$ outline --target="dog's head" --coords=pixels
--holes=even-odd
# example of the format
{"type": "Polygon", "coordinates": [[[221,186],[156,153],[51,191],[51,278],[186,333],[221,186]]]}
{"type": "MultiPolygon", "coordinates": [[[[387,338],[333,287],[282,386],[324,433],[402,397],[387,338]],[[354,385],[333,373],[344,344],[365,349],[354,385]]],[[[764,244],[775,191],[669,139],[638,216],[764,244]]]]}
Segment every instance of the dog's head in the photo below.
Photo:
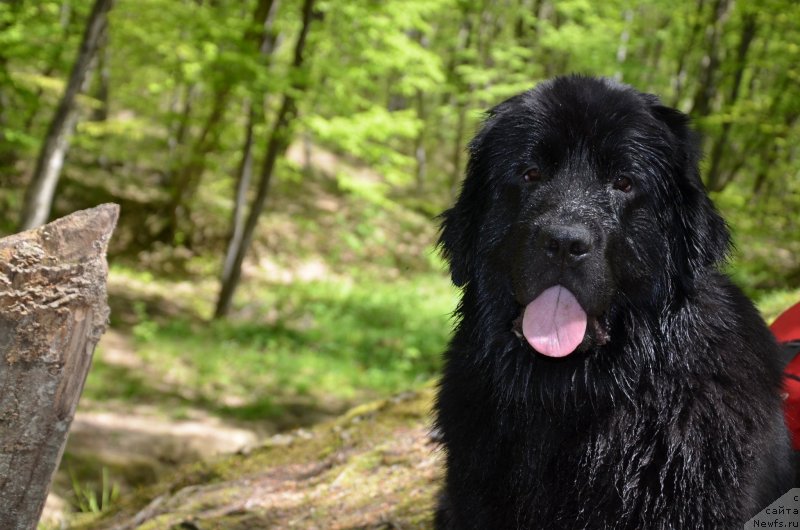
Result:
{"type": "Polygon", "coordinates": [[[573,76],[548,81],[493,108],[469,147],[470,157],[461,193],[455,205],[444,213],[440,244],[449,263],[454,284],[497,294],[506,306],[515,305],[520,317],[515,325],[533,347],[546,355],[559,356],[609,341],[609,320],[616,307],[626,304],[631,307],[672,303],[676,297],[690,295],[697,280],[726,257],[730,235],[706,194],[698,172],[699,146],[684,114],[662,105],[656,97],[609,80],[573,76]]]}

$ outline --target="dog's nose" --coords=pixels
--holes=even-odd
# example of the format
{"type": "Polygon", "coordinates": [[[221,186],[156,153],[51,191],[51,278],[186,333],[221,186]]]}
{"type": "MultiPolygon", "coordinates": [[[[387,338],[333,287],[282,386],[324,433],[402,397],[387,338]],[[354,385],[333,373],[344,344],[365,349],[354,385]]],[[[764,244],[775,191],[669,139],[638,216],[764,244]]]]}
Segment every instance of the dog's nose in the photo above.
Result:
{"type": "Polygon", "coordinates": [[[587,228],[579,225],[549,225],[541,229],[538,238],[538,245],[549,257],[559,259],[566,263],[577,261],[589,253],[593,247],[591,234],[587,228]]]}

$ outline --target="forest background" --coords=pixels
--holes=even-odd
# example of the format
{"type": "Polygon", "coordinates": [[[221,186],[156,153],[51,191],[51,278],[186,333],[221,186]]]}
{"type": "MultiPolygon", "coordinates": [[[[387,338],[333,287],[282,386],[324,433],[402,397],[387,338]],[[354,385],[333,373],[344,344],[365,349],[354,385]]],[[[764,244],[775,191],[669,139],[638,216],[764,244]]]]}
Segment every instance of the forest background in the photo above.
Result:
{"type": "MultiPolygon", "coordinates": [[[[704,136],[706,185],[731,226],[737,247],[728,270],[770,319],[800,298],[800,23],[800,3],[790,0],[651,0],[642,2],[573,0],[332,0],[0,0],[0,231],[4,235],[101,202],[119,202],[123,211],[110,251],[111,332],[99,348],[78,414],[142,415],[174,424],[200,418],[265,435],[315,422],[365,400],[424,385],[436,376],[456,299],[435,249],[437,215],[453,200],[464,172],[466,144],[487,108],[554,75],[577,72],[611,77],[654,93],[690,115],[704,136]]],[[[68,449],[60,490],[72,510],[101,511],[110,491],[154,480],[73,441],[68,449]]]]}

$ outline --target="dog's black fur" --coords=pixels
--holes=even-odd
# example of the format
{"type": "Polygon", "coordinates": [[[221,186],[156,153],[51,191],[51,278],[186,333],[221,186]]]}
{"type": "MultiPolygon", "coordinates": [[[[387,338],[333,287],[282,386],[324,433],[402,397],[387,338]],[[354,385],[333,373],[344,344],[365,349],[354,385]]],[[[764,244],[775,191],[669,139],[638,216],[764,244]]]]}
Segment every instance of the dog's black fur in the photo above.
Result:
{"type": "Polygon", "coordinates": [[[790,450],[781,407],[781,376],[775,340],[749,300],[718,268],[729,249],[729,231],[704,191],[698,171],[699,146],[684,114],[662,105],[657,98],[609,80],[572,76],[550,80],[493,108],[471,144],[466,178],[455,206],[444,213],[440,244],[456,285],[463,287],[456,329],[447,352],[436,404],[436,426],[446,454],[446,478],[435,520],[438,529],[595,529],[736,528],[791,487],[790,450]],[[589,324],[582,344],[566,358],[549,358],[534,351],[517,331],[522,309],[545,289],[557,283],[571,290],[587,314],[589,324]],[[556,227],[586,241],[579,260],[555,258],[541,238],[556,227]]]}

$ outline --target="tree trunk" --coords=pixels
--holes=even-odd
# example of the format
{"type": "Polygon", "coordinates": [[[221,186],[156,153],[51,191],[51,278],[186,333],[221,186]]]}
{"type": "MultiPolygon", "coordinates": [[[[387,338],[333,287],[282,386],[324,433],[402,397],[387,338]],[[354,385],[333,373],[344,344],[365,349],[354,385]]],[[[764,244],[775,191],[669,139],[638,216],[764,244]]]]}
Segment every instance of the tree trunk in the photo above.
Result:
{"type": "Polygon", "coordinates": [[[427,153],[425,143],[426,138],[425,135],[427,119],[427,109],[425,103],[425,96],[421,90],[416,90],[416,97],[417,117],[421,124],[419,131],[415,137],[414,146],[414,155],[416,163],[415,177],[416,185],[416,191],[421,194],[425,186],[427,171],[427,153]]]}
{"type": "MultiPolygon", "coordinates": [[[[736,57],[736,68],[727,105],[732,108],[738,100],[742,81],[747,62],[748,51],[757,31],[757,19],[755,13],[744,13],[743,18],[740,39],[736,57]]],[[[728,143],[733,122],[730,117],[722,124],[722,131],[714,143],[711,152],[706,184],[710,191],[721,191],[730,180],[722,178],[721,171],[721,165],[724,153],[728,143]]]]}
{"type": "Polygon", "coordinates": [[[189,148],[188,159],[183,160],[183,164],[181,168],[175,175],[171,184],[171,199],[168,207],[169,221],[168,242],[176,244],[184,244],[191,246],[192,233],[182,234],[182,240],[178,242],[177,237],[184,230],[191,230],[191,215],[190,204],[199,186],[202,175],[206,168],[207,156],[217,147],[219,138],[219,126],[225,115],[231,90],[231,85],[218,86],[213,95],[214,102],[197,139],[189,148]]]}
{"type": "Polygon", "coordinates": [[[702,67],[700,71],[697,87],[689,114],[695,117],[706,117],[712,112],[712,101],[717,92],[717,83],[719,75],[719,68],[721,63],[720,48],[723,30],[731,4],[731,0],[716,0],[711,10],[709,19],[706,28],[706,37],[705,54],[702,60],[702,67]]]}
{"type": "MultiPolygon", "coordinates": [[[[169,214],[168,241],[176,244],[181,243],[191,248],[193,240],[191,203],[199,188],[206,168],[208,155],[219,146],[219,125],[222,121],[228,108],[232,90],[231,84],[216,86],[213,96],[214,103],[197,139],[189,150],[188,160],[184,160],[182,168],[177,172],[172,183],[171,198],[168,208],[169,214]],[[180,233],[181,239],[176,238],[180,233]]],[[[245,31],[245,41],[255,42],[259,53],[265,56],[271,55],[276,41],[276,34],[273,29],[274,19],[280,0],[259,0],[253,13],[253,25],[245,31]]]]}
{"type": "Polygon", "coordinates": [[[466,121],[469,95],[474,89],[471,84],[467,84],[458,72],[458,68],[463,62],[463,58],[458,57],[471,47],[474,39],[474,26],[471,22],[470,12],[464,11],[459,30],[457,43],[452,55],[452,60],[448,67],[448,77],[453,85],[455,94],[462,94],[452,97],[452,103],[456,108],[455,140],[453,146],[452,159],[452,172],[450,176],[449,190],[451,199],[457,195],[462,178],[462,156],[465,150],[466,121]]]}
{"type": "MultiPolygon", "coordinates": [[[[71,27],[73,10],[70,4],[70,0],[62,0],[60,5],[59,14],[59,23],[61,30],[61,37],[63,42],[67,42],[71,35],[71,27]]],[[[24,127],[26,132],[30,134],[37,121],[38,115],[40,110],[44,92],[43,87],[36,88],[33,104],[25,121],[24,127]]],[[[64,50],[64,46],[57,46],[53,51],[47,61],[47,65],[40,74],[44,77],[52,77],[57,70],[62,62],[62,58],[64,50]]]]}
{"type": "Polygon", "coordinates": [[[617,49],[616,58],[618,64],[618,68],[614,75],[614,79],[621,82],[623,79],[623,67],[627,57],[630,38],[631,28],[634,16],[634,13],[632,9],[627,9],[624,13],[624,27],[620,37],[620,41],[617,49]]]}
{"type": "Polygon", "coordinates": [[[268,57],[272,55],[277,39],[277,33],[274,29],[274,22],[280,0],[259,0],[253,16],[254,23],[262,25],[259,31],[249,31],[246,36],[247,40],[257,41],[259,51],[263,56],[268,57]]]}
{"type": "MultiPolygon", "coordinates": [[[[753,185],[753,196],[761,195],[765,184],[769,184],[767,180],[771,169],[779,157],[779,149],[778,142],[770,141],[767,153],[760,156],[761,163],[753,185]]],[[[785,138],[788,133],[794,127],[800,116],[797,112],[790,112],[785,114],[783,131],[776,136],[785,138]]],[[[763,153],[763,148],[753,149],[753,152],[759,152],[763,153]]],[[[776,108],[778,106],[773,103],[776,108]]]]}
{"type": "Polygon", "coordinates": [[[96,0],[88,20],[76,62],[73,67],[67,86],[51,122],[39,155],[32,178],[27,191],[20,223],[21,229],[28,229],[39,226],[46,222],[51,210],[54,194],[68,146],[71,133],[77,118],[75,107],[75,100],[84,83],[104,27],[107,22],[107,14],[115,0],[96,0]]]}
{"type": "Polygon", "coordinates": [[[105,330],[109,313],[106,297],[107,266],[105,256],[107,245],[118,218],[119,207],[111,203],[65,217],[40,228],[4,238],[0,242],[0,527],[6,530],[31,530],[35,528],[44,505],[52,478],[61,458],[69,429],[97,342],[105,330]]]}
{"type": "MultiPolygon", "coordinates": [[[[221,285],[229,284],[237,252],[241,245],[244,229],[247,193],[252,180],[253,166],[253,133],[258,117],[263,111],[263,105],[256,104],[250,99],[246,99],[244,107],[247,120],[245,127],[245,138],[240,162],[237,172],[236,185],[230,233],[221,275],[221,285]]],[[[266,57],[271,57],[278,36],[274,31],[274,21],[279,3],[279,0],[260,0],[253,15],[254,22],[261,24],[261,30],[257,32],[248,32],[247,37],[252,40],[257,40],[259,53],[266,57]]],[[[224,307],[223,314],[227,312],[228,307],[224,307]]]]}
{"type": "MultiPolygon", "coordinates": [[[[167,141],[169,160],[175,160],[178,149],[185,145],[188,134],[189,125],[194,107],[193,105],[197,90],[197,85],[192,83],[187,83],[180,87],[176,87],[173,93],[173,97],[169,107],[172,118],[169,128],[169,133],[167,141]]],[[[168,169],[168,175],[170,179],[174,178],[175,166],[168,169]]]]}
{"type": "MultiPolygon", "coordinates": [[[[15,159],[15,155],[8,146],[5,131],[7,124],[7,110],[10,106],[11,99],[8,94],[8,89],[11,85],[10,77],[7,67],[7,60],[0,51],[0,169],[11,166],[15,159]]],[[[0,28],[0,32],[4,28],[0,28]]]]}
{"type": "MultiPolygon", "coordinates": [[[[296,97],[306,90],[306,79],[300,72],[304,62],[303,55],[312,20],[314,0],[304,0],[302,10],[302,27],[295,46],[293,64],[293,69],[297,75],[293,76],[291,85],[285,93],[268,140],[265,157],[262,165],[257,192],[246,222],[237,248],[229,248],[229,253],[233,254],[232,266],[227,281],[222,283],[214,315],[215,319],[223,317],[228,313],[233,296],[241,276],[241,268],[246,253],[252,241],[253,234],[265,205],[274,168],[277,158],[283,155],[291,140],[290,126],[296,112],[296,97]]],[[[232,239],[230,247],[234,244],[232,239]]]]}
{"type": "MultiPolygon", "coordinates": [[[[224,317],[229,311],[232,299],[241,275],[241,268],[246,253],[252,241],[252,237],[265,204],[275,164],[277,158],[283,154],[289,143],[289,134],[288,127],[295,110],[294,98],[286,94],[273,127],[268,144],[267,151],[262,167],[257,193],[243,229],[241,236],[238,241],[231,239],[228,253],[233,255],[226,282],[222,283],[215,311],[214,318],[224,317]]],[[[307,4],[314,0],[305,0],[307,4]]]]}
{"type": "MultiPolygon", "coordinates": [[[[0,50],[0,171],[4,172],[3,168],[13,165],[16,159],[15,153],[8,147],[5,131],[7,124],[7,110],[11,105],[11,98],[9,93],[13,87],[13,83],[8,68],[8,57],[4,54],[4,50],[0,50]]],[[[16,15],[19,8],[19,1],[13,1],[8,4],[9,14],[16,15]]],[[[0,21],[0,34],[6,31],[13,23],[9,18],[0,21]]]]}
{"type": "Polygon", "coordinates": [[[109,113],[110,75],[110,62],[109,29],[107,23],[103,29],[98,45],[96,70],[97,76],[94,92],[94,98],[97,106],[93,109],[91,116],[91,121],[104,122],[107,120],[109,113]]]}
{"type": "MultiPolygon", "coordinates": [[[[245,134],[245,140],[242,150],[242,157],[237,174],[237,180],[231,226],[231,231],[222,270],[221,284],[226,285],[230,283],[237,254],[241,246],[245,221],[247,192],[250,186],[253,170],[253,129],[257,118],[254,104],[248,101],[246,104],[248,117],[245,134]]],[[[228,296],[225,308],[217,308],[218,316],[223,316],[229,310],[230,297],[228,296]]]]}
{"type": "Polygon", "coordinates": [[[696,46],[696,42],[703,28],[703,11],[705,7],[705,0],[698,0],[696,5],[695,20],[685,45],[678,59],[678,63],[675,74],[673,77],[673,99],[670,106],[679,107],[686,87],[684,82],[688,76],[687,69],[687,64],[692,53],[696,46]]]}

